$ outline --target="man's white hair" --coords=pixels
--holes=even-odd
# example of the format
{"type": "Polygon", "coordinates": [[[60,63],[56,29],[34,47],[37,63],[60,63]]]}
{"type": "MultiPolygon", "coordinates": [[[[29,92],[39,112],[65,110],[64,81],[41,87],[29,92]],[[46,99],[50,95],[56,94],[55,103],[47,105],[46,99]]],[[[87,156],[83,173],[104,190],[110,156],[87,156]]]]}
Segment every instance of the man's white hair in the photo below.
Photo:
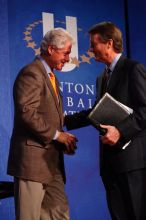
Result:
{"type": "Polygon", "coordinates": [[[40,50],[41,54],[47,54],[49,44],[50,45],[55,46],[60,49],[64,47],[66,42],[69,41],[70,41],[71,44],[75,43],[74,42],[74,40],[71,34],[66,30],[62,28],[55,28],[51,30],[46,33],[41,43],[40,50]]]}

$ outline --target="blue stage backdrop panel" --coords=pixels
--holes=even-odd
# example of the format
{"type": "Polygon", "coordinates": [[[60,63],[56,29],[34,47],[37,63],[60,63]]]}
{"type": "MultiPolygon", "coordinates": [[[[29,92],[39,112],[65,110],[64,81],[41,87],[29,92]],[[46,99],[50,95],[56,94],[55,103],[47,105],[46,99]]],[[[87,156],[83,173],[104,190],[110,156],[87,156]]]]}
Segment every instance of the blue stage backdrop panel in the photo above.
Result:
{"type": "MultiPolygon", "coordinates": [[[[0,95],[1,105],[0,113],[1,127],[0,136],[1,134],[0,159],[1,168],[0,180],[12,180],[12,178],[6,175],[6,167],[9,144],[13,123],[13,108],[12,89],[14,81],[19,70],[26,64],[32,61],[39,51],[39,45],[43,35],[43,25],[47,29],[46,20],[42,18],[42,13],[45,12],[44,15],[53,17],[52,21],[48,19],[48,31],[51,24],[55,27],[62,27],[66,28],[68,18],[76,22],[77,26],[73,26],[77,35],[77,41],[75,47],[77,51],[76,55],[71,57],[73,68],[70,72],[68,68],[63,72],[55,72],[60,82],[60,87],[64,97],[64,110],[67,115],[80,110],[87,109],[92,106],[95,100],[95,85],[96,77],[103,71],[103,65],[94,61],[92,54],[88,53],[89,43],[88,31],[91,26],[96,23],[109,20],[118,25],[123,32],[124,41],[125,43],[125,32],[124,9],[123,0],[116,1],[112,0],[88,0],[84,1],[62,0],[59,1],[55,0],[27,0],[23,1],[17,0],[9,1],[0,0],[1,5],[0,12],[0,16],[2,16],[0,30],[0,37],[2,49],[0,52],[0,57],[1,71],[0,75],[1,81],[1,91],[0,95]]],[[[78,148],[74,156],[65,156],[65,160],[67,177],[66,191],[69,199],[71,216],[71,220],[89,220],[93,219],[102,220],[110,220],[109,214],[107,209],[104,189],[100,178],[99,169],[99,153],[98,132],[90,126],[85,128],[72,131],[78,138],[78,148]]],[[[14,220],[14,207],[13,198],[0,200],[1,219],[14,220]]],[[[69,29],[72,23],[68,20],[69,29]]]]}
{"type": "Polygon", "coordinates": [[[146,66],[146,30],[145,26],[146,22],[146,2],[143,0],[142,0],[139,2],[138,2],[135,0],[129,0],[128,3],[128,13],[129,31],[129,38],[130,50],[130,54],[131,58],[135,59],[141,62],[146,66]]]}

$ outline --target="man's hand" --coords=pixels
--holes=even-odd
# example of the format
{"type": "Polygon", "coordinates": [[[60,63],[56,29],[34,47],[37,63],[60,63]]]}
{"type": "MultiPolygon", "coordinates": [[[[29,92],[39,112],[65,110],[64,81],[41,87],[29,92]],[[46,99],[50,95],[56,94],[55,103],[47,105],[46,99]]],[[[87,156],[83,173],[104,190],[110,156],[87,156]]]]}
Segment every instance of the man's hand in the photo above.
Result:
{"type": "Polygon", "coordinates": [[[114,145],[118,142],[121,136],[120,132],[118,130],[115,126],[105,125],[100,125],[101,127],[107,129],[107,133],[103,136],[101,136],[101,140],[103,144],[114,145]]]}
{"type": "Polygon", "coordinates": [[[78,141],[76,137],[73,135],[67,132],[59,132],[58,138],[56,140],[61,143],[65,144],[66,147],[65,152],[65,153],[72,154],[73,154],[76,148],[77,148],[76,146],[76,142],[78,141]]]}

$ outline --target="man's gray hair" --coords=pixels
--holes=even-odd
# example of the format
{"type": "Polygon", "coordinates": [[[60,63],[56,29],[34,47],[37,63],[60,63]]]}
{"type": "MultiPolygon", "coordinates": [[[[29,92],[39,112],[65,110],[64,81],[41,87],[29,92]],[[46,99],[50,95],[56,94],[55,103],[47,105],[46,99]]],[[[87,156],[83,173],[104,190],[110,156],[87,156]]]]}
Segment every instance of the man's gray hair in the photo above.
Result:
{"type": "Polygon", "coordinates": [[[62,28],[55,28],[51,30],[46,33],[41,43],[40,50],[41,54],[47,54],[48,48],[49,45],[56,46],[58,48],[62,48],[64,47],[66,42],[69,41],[70,41],[72,45],[74,42],[74,40],[71,34],[66,30],[62,28]]]}

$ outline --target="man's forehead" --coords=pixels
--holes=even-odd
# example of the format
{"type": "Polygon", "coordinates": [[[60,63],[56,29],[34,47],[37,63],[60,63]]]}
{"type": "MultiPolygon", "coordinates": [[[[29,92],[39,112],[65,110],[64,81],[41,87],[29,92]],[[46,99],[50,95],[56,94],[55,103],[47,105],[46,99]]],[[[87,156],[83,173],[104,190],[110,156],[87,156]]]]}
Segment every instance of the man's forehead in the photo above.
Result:
{"type": "Polygon", "coordinates": [[[90,35],[90,39],[91,41],[95,40],[99,40],[100,39],[100,35],[97,33],[90,35]]]}
{"type": "Polygon", "coordinates": [[[66,45],[62,48],[59,48],[59,50],[64,51],[70,51],[72,46],[71,43],[66,45]]]}

